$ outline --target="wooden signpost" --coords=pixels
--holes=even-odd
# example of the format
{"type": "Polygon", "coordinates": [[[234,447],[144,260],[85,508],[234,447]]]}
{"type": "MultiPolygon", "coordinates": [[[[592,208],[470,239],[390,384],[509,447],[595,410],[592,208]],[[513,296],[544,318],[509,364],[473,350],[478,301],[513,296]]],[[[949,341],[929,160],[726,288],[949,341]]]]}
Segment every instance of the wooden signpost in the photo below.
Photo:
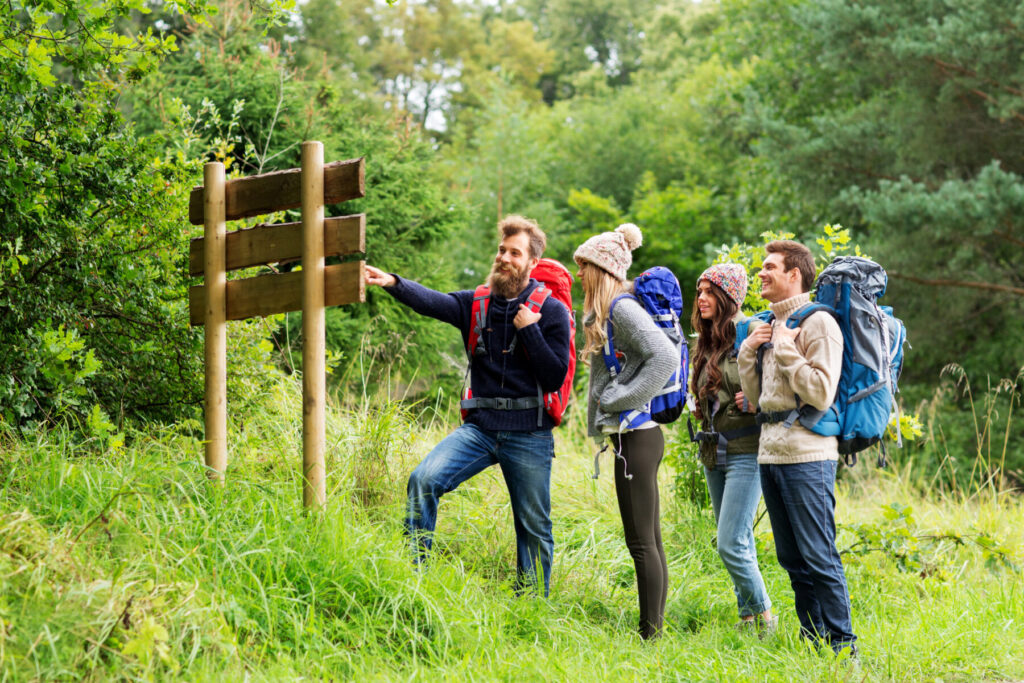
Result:
{"type": "Polygon", "coordinates": [[[204,166],[204,186],[192,189],[188,214],[192,224],[205,224],[204,237],[191,240],[189,274],[204,277],[204,284],[189,288],[190,325],[205,325],[205,461],[215,478],[222,480],[227,464],[226,358],[226,321],[301,310],[303,345],[303,502],[306,507],[323,505],[326,496],[324,457],[325,421],[325,307],[365,301],[363,260],[325,266],[325,258],[365,252],[365,214],[325,219],[323,206],[365,196],[363,158],[324,165],[322,142],[303,142],[301,168],[225,181],[224,165],[215,161],[204,166]],[[227,232],[225,222],[300,207],[303,221],[227,232]],[[227,282],[226,271],[301,259],[302,271],[269,274],[227,282]]]}

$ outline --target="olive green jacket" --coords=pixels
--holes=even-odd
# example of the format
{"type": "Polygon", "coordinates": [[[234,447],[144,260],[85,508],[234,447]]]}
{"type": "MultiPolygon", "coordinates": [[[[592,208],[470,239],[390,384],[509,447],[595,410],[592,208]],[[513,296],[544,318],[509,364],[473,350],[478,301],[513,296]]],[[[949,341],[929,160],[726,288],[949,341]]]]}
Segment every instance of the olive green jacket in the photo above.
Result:
{"type": "MultiPolygon", "coordinates": [[[[750,426],[755,424],[754,413],[744,412],[736,405],[735,394],[742,391],[737,359],[730,350],[725,353],[719,363],[719,368],[722,374],[722,382],[716,394],[718,409],[713,415],[714,400],[697,399],[697,403],[702,416],[701,429],[708,432],[710,426],[716,432],[725,432],[750,426]]],[[[726,455],[757,454],[759,438],[757,434],[739,437],[728,442],[726,455]]],[[[702,463],[711,470],[716,464],[716,444],[701,442],[699,456],[702,463]]],[[[705,386],[708,381],[706,365],[695,382],[695,397],[700,396],[699,388],[705,386]]],[[[747,318],[739,311],[733,319],[734,324],[747,318]]],[[[751,321],[748,332],[765,323],[759,321],[751,321]]]]}

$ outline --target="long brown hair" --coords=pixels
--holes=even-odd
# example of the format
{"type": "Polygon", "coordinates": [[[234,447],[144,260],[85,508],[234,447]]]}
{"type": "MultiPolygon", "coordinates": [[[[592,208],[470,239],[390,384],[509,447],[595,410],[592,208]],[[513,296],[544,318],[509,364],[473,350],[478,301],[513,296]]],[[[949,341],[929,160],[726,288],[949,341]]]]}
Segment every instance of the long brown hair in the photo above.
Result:
{"type": "Polygon", "coordinates": [[[609,318],[611,304],[617,295],[632,292],[632,281],[622,281],[598,266],[588,261],[583,261],[586,265],[581,282],[584,292],[584,313],[585,319],[584,332],[585,344],[580,354],[583,363],[589,365],[592,354],[601,350],[607,340],[606,324],[609,318]]]}
{"type": "Polygon", "coordinates": [[[691,325],[698,335],[696,348],[692,359],[693,367],[694,395],[699,400],[715,396],[721,386],[722,374],[719,368],[719,364],[725,354],[731,351],[736,337],[735,326],[732,321],[737,312],[737,306],[719,286],[706,279],[699,282],[708,282],[709,290],[717,304],[715,315],[710,321],[701,317],[697,301],[698,297],[694,298],[691,319],[691,325]],[[697,381],[706,366],[707,380],[703,386],[696,386],[697,381]]]}

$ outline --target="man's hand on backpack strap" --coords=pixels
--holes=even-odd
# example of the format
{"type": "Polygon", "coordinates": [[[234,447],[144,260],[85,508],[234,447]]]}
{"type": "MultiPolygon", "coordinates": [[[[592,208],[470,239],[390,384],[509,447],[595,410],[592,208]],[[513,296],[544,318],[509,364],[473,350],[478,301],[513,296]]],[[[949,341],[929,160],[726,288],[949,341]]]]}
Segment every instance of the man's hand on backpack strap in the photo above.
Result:
{"type": "Polygon", "coordinates": [[[518,329],[521,329],[537,322],[542,318],[541,313],[532,311],[529,307],[524,304],[520,304],[518,312],[513,321],[514,326],[518,329]]]}
{"type": "Polygon", "coordinates": [[[386,287],[390,287],[396,285],[396,278],[392,275],[370,265],[365,265],[365,280],[366,284],[386,287]]]}
{"type": "Polygon", "coordinates": [[[748,346],[753,350],[759,349],[762,345],[771,341],[773,332],[772,325],[765,324],[758,326],[750,332],[743,344],[748,346]]]}

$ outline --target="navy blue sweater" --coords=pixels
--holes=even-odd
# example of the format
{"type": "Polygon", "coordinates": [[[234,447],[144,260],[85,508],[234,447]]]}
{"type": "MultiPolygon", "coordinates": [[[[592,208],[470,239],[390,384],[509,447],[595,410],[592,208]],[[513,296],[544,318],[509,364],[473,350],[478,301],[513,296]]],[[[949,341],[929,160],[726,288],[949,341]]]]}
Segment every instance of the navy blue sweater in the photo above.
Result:
{"type": "MultiPolygon", "coordinates": [[[[536,323],[517,330],[513,323],[520,306],[539,283],[531,278],[525,290],[513,301],[492,294],[489,304],[488,317],[482,339],[487,354],[473,357],[469,379],[473,397],[484,398],[515,398],[537,396],[538,381],[544,393],[560,389],[568,369],[570,348],[568,311],[560,302],[549,295],[541,309],[541,319],[536,323]],[[504,352],[512,346],[512,353],[504,352]]],[[[396,276],[396,284],[384,290],[418,313],[432,317],[457,327],[461,331],[464,349],[468,343],[471,326],[473,290],[440,293],[413,281],[396,276]]],[[[537,409],[515,410],[482,409],[471,409],[465,421],[491,431],[537,431],[537,409]]],[[[545,411],[542,419],[543,429],[553,429],[553,421],[545,411]]]]}

